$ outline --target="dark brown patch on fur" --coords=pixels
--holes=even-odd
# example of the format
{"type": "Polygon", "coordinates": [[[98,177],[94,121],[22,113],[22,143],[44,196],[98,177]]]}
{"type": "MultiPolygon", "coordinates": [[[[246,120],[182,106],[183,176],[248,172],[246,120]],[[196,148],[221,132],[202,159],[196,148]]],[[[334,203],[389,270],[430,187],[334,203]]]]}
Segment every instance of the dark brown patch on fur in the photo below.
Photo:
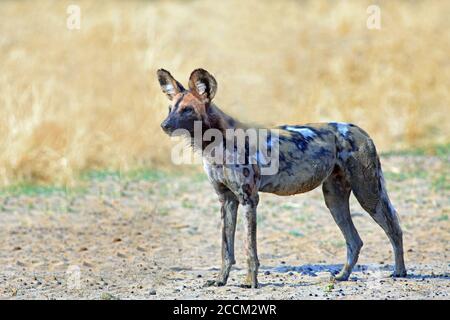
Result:
{"type": "Polygon", "coordinates": [[[252,192],[252,189],[250,185],[248,184],[244,184],[242,187],[243,192],[248,196],[251,196],[252,192]]]}

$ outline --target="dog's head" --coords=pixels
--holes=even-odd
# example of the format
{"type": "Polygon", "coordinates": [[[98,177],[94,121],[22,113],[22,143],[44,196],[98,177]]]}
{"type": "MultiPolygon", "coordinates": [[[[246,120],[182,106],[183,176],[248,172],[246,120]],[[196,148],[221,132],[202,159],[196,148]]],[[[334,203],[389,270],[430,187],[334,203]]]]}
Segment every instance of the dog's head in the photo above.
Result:
{"type": "Polygon", "coordinates": [[[187,130],[192,137],[194,130],[194,125],[195,121],[201,121],[203,124],[208,123],[208,109],[211,102],[214,97],[217,90],[217,83],[213,76],[204,69],[197,69],[192,72],[189,79],[188,91],[167,71],[163,69],[158,69],[157,75],[161,88],[171,102],[169,106],[169,113],[167,117],[161,124],[162,129],[169,135],[177,135],[177,129],[187,130]]]}

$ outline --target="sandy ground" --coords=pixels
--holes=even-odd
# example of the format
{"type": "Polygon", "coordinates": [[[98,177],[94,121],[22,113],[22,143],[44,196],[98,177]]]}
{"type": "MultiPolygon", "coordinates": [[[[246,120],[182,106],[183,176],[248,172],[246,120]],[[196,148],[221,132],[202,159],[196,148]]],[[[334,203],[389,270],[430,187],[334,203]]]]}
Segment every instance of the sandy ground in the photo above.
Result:
{"type": "Polygon", "coordinates": [[[400,215],[404,234],[406,261],[409,274],[407,278],[397,279],[390,278],[393,260],[391,246],[383,232],[352,198],[352,211],[355,224],[365,244],[358,263],[349,281],[334,283],[330,278],[331,273],[337,272],[345,259],[345,242],[324,204],[320,188],[306,194],[289,197],[262,194],[258,215],[258,247],[261,266],[259,274],[260,289],[245,289],[238,286],[245,276],[245,265],[243,228],[239,219],[236,243],[237,265],[232,271],[228,285],[224,287],[202,287],[206,280],[214,278],[220,265],[220,226],[219,205],[213,192],[203,175],[144,175],[135,179],[106,175],[89,180],[86,191],[75,193],[53,192],[30,194],[0,194],[0,297],[6,299],[277,299],[450,299],[450,239],[449,161],[448,157],[392,156],[382,158],[391,198],[400,215]]]}

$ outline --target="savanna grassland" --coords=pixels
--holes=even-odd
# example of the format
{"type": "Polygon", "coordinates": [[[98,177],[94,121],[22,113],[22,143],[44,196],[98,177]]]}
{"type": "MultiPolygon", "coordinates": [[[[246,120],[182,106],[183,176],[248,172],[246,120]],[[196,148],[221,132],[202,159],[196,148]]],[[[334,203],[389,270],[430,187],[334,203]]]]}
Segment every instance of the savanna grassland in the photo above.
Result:
{"type": "Polygon", "coordinates": [[[68,30],[66,7],[74,1],[0,1],[0,186],[26,181],[71,185],[80,172],[93,169],[132,170],[136,168],[173,168],[170,159],[170,141],[160,130],[159,124],[166,115],[168,103],[161,92],[155,77],[156,68],[165,67],[185,84],[193,68],[202,67],[213,73],[220,83],[216,103],[228,112],[246,121],[269,125],[329,121],[355,122],[370,133],[381,151],[423,147],[450,142],[449,115],[450,53],[450,3],[446,1],[378,1],[381,9],[381,30],[369,30],[366,26],[368,1],[75,1],[81,8],[81,30],[68,30]]]}
{"type": "Polygon", "coordinates": [[[57,1],[0,1],[0,299],[214,299],[449,299],[450,295],[450,19],[450,1],[376,1],[381,10],[381,30],[369,30],[366,26],[368,1],[57,1]],[[202,286],[215,276],[220,266],[220,210],[217,197],[199,166],[174,166],[170,159],[172,142],[162,131],[159,124],[166,116],[169,103],[161,91],[154,72],[162,66],[185,85],[192,70],[199,67],[209,70],[220,83],[215,104],[242,121],[271,125],[329,121],[353,122],[368,131],[380,152],[389,195],[399,214],[403,231],[408,278],[389,278],[393,265],[392,247],[382,230],[352,197],[351,215],[364,243],[358,264],[348,282],[336,282],[329,276],[338,272],[345,260],[346,244],[323,201],[320,187],[307,194],[288,198],[262,193],[258,213],[258,252],[261,264],[259,273],[260,289],[247,291],[239,286],[245,276],[244,229],[238,214],[236,260],[227,286],[216,288],[202,286]],[[81,11],[81,29],[71,31],[66,25],[68,4],[79,4],[81,11]]]}

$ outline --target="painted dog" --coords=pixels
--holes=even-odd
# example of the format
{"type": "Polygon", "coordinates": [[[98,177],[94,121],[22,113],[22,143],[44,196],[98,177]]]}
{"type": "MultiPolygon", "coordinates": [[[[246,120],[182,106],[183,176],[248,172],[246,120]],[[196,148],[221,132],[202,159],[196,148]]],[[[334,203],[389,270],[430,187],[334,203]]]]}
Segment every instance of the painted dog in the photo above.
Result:
{"type": "MultiPolygon", "coordinates": [[[[279,153],[278,157],[279,163],[277,173],[268,175],[262,174],[260,163],[230,164],[216,163],[204,158],[204,168],[221,202],[222,234],[222,267],[217,279],[208,281],[207,284],[221,286],[226,284],[231,267],[235,263],[234,250],[234,239],[238,206],[243,207],[246,235],[246,248],[248,268],[247,278],[244,286],[254,288],[258,286],[257,275],[259,264],[257,254],[256,231],[256,211],[259,199],[258,192],[267,192],[279,195],[290,195],[307,192],[322,184],[323,193],[326,205],[345,238],[347,249],[347,260],[340,273],[335,276],[336,280],[347,280],[357,260],[363,243],[353,223],[349,209],[349,198],[351,191],[362,206],[386,233],[394,249],[395,269],[393,276],[401,277],[406,276],[403,254],[402,232],[397,214],[388,197],[381,167],[374,143],[365,131],[352,124],[332,122],[302,125],[288,125],[266,130],[277,130],[279,153]]],[[[178,129],[183,129],[194,147],[204,150],[209,144],[204,141],[194,141],[194,122],[200,122],[202,131],[213,129],[223,132],[230,129],[247,129],[252,127],[243,124],[222,112],[212,101],[217,90],[217,83],[213,76],[203,69],[194,69],[189,80],[189,89],[185,89],[168,71],[161,69],[156,72],[162,90],[171,101],[167,118],[161,124],[164,131],[171,135],[178,129]]]]}

